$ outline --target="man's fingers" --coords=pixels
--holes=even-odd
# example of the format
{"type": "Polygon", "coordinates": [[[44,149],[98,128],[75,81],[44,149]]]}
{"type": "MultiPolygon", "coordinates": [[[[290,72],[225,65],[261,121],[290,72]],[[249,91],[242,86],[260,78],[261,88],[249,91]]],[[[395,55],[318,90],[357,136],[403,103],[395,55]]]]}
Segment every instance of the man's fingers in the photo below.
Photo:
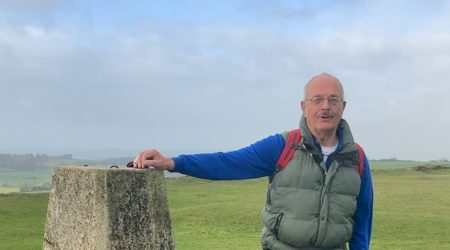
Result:
{"type": "Polygon", "coordinates": [[[138,154],[133,161],[133,168],[138,168],[138,162],[139,154],[138,154]]]}
{"type": "Polygon", "coordinates": [[[152,166],[153,162],[152,161],[158,158],[161,158],[158,156],[160,156],[159,152],[154,149],[151,149],[140,152],[133,161],[133,167],[136,168],[143,168],[147,167],[152,166]]]}
{"type": "Polygon", "coordinates": [[[140,168],[153,167],[160,170],[170,170],[174,168],[174,163],[172,159],[164,156],[160,154],[157,150],[153,149],[149,149],[147,150],[141,151],[136,157],[133,162],[133,167],[136,168],[140,168]]]}
{"type": "Polygon", "coordinates": [[[159,169],[159,167],[158,160],[145,160],[143,163],[144,167],[147,168],[154,168],[159,169]]]}

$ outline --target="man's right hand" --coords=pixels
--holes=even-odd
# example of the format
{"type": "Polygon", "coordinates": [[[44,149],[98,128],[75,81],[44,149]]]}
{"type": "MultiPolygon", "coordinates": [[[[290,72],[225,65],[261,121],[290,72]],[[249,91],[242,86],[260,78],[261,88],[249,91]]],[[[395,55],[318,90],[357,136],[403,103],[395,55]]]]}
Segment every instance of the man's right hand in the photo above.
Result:
{"type": "Polygon", "coordinates": [[[159,170],[172,170],[174,167],[174,162],[172,158],[166,157],[164,156],[155,149],[149,149],[141,152],[137,155],[133,162],[133,167],[136,168],[147,168],[152,167],[159,170]]]}

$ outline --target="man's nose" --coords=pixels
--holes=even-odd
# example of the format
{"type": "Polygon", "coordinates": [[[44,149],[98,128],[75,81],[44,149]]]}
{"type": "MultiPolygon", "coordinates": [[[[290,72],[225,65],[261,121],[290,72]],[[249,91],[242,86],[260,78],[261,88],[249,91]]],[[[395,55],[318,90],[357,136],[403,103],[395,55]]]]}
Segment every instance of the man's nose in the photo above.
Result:
{"type": "Polygon", "coordinates": [[[323,110],[327,110],[330,109],[331,106],[329,101],[328,99],[324,99],[320,104],[320,108],[323,110]]]}

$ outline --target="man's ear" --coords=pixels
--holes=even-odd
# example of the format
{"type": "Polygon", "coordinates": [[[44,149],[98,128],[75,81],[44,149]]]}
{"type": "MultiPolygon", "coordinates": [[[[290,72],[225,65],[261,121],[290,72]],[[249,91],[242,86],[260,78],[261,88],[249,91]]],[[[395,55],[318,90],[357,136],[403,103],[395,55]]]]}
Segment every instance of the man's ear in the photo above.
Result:
{"type": "Polygon", "coordinates": [[[300,103],[300,106],[303,113],[305,112],[305,101],[302,100],[300,103]]]}
{"type": "Polygon", "coordinates": [[[343,105],[342,103],[343,107],[343,111],[345,109],[346,105],[346,101],[343,101],[343,105]]]}

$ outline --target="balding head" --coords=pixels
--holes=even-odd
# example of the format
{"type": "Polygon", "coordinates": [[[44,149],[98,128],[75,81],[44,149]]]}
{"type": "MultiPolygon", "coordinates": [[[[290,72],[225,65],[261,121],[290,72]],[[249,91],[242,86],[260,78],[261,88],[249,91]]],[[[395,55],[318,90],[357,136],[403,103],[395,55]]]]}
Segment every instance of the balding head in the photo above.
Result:
{"type": "Polygon", "coordinates": [[[310,97],[308,94],[310,85],[316,82],[321,81],[333,82],[337,83],[341,93],[340,95],[341,99],[345,100],[344,94],[344,90],[342,85],[339,79],[332,75],[325,72],[312,77],[309,81],[308,81],[304,88],[304,95],[303,99],[311,98],[310,97]]]}

